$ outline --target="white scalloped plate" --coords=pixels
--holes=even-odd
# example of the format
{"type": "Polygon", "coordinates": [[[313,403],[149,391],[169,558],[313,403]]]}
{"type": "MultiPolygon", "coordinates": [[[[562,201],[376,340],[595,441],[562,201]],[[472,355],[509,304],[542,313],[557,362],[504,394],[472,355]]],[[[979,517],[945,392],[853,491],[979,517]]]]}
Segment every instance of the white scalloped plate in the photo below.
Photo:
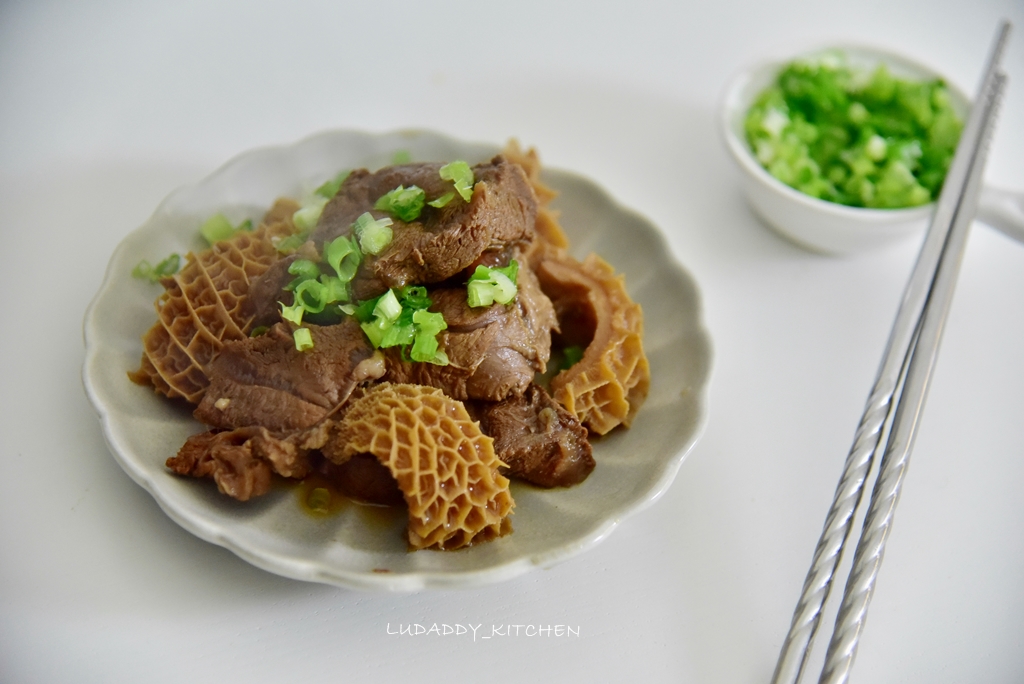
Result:
{"type": "Polygon", "coordinates": [[[256,218],[279,196],[297,196],[344,168],[383,166],[397,150],[407,150],[414,161],[485,160],[498,151],[496,146],[463,142],[425,131],[378,134],[331,130],[288,146],[254,150],[238,156],[202,181],[173,192],[146,222],[115,249],[103,284],[85,316],[84,386],[102,421],[105,438],[122,469],[149,492],[172,519],[201,538],[227,548],[254,565],[283,576],[349,587],[405,591],[431,587],[470,586],[507,579],[579,554],[607,536],[627,516],[653,503],[668,487],[705,426],[712,347],[701,318],[699,289],[691,276],[674,261],[665,240],[647,220],[617,204],[593,182],[563,171],[545,171],[544,180],[562,193],[555,202],[578,257],[595,250],[626,276],[628,290],[645,309],[645,347],[652,367],[651,393],[630,430],[617,430],[595,443],[596,470],[583,484],[570,489],[544,490],[514,483],[513,534],[491,542],[455,552],[406,551],[403,519],[371,515],[364,507],[350,505],[334,516],[317,520],[301,511],[295,490],[282,485],[256,500],[242,504],[219,494],[212,482],[174,476],[163,466],[190,434],[203,430],[186,408],[160,398],[152,390],[132,384],[125,375],[139,366],[142,335],[155,321],[152,303],[160,289],[130,278],[135,263],[200,248],[196,227],[210,215],[223,210],[231,219],[256,218]]]}

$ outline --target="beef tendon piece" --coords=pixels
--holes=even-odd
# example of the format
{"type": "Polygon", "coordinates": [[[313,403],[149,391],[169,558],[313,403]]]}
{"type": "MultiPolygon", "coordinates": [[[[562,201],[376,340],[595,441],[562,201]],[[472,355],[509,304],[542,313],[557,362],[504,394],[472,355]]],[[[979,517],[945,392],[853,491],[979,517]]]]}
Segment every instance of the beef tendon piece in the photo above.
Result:
{"type": "Polygon", "coordinates": [[[452,185],[439,177],[440,164],[426,163],[391,166],[374,173],[364,170],[352,171],[336,195],[325,207],[312,237],[318,246],[341,235],[351,236],[353,222],[363,213],[369,212],[376,218],[389,217],[394,219],[392,241],[378,256],[366,255],[352,284],[355,297],[363,300],[381,294],[387,289],[413,284],[429,284],[441,282],[457,274],[476,260],[483,251],[511,243],[526,243],[533,239],[537,208],[537,200],[523,169],[499,156],[489,162],[473,166],[475,185],[469,202],[457,196],[441,209],[426,205],[419,218],[407,223],[374,208],[375,201],[400,185],[407,188],[414,185],[423,189],[430,201],[452,190],[452,185]]]}
{"type": "Polygon", "coordinates": [[[201,478],[208,477],[213,479],[221,493],[241,501],[264,494],[269,490],[274,473],[287,478],[302,479],[311,472],[311,452],[323,447],[334,434],[335,424],[332,420],[325,420],[305,430],[299,430],[286,434],[273,434],[264,427],[253,426],[226,431],[215,429],[189,437],[176,455],[166,460],[166,467],[180,475],[201,478]]]}
{"type": "Polygon", "coordinates": [[[278,323],[262,336],[229,342],[209,367],[210,386],[193,414],[197,420],[214,427],[230,429],[259,425],[277,433],[310,427],[344,403],[355,388],[364,382],[381,377],[385,371],[383,355],[372,348],[355,319],[346,318],[341,324],[327,326],[308,325],[314,344],[312,349],[301,352],[296,349],[291,329],[284,323],[278,323]]]}
{"type": "Polygon", "coordinates": [[[525,265],[518,273],[518,292],[515,301],[507,305],[495,304],[488,307],[468,307],[466,287],[440,288],[429,293],[433,303],[430,310],[442,313],[448,327],[438,335],[439,347],[448,355],[449,364],[445,366],[404,361],[399,350],[390,350],[387,355],[388,377],[392,382],[428,385],[442,389],[450,396],[458,400],[477,399],[496,401],[512,394],[522,394],[538,372],[543,372],[550,357],[551,330],[557,326],[554,306],[541,290],[535,275],[525,265]]]}
{"type": "Polygon", "coordinates": [[[434,548],[450,550],[495,538],[511,530],[507,519],[514,505],[507,480],[497,469],[503,465],[495,455],[492,441],[469,416],[464,405],[434,388],[404,384],[383,383],[374,386],[352,404],[338,426],[337,434],[323,448],[324,456],[339,465],[357,454],[371,454],[390,470],[409,508],[408,541],[412,549],[434,548]]]}
{"type": "Polygon", "coordinates": [[[585,348],[582,359],[570,368],[557,374],[550,382],[551,395],[593,432],[603,435],[621,424],[628,427],[647,394],[650,381],[649,367],[642,345],[643,320],[641,307],[632,301],[626,292],[623,277],[616,276],[613,267],[593,253],[581,263],[561,250],[549,250],[546,257],[538,263],[537,273],[542,289],[554,303],[561,330],[561,340],[566,346],[577,345],[585,348]]]}
{"type": "Polygon", "coordinates": [[[562,487],[575,485],[585,480],[595,467],[587,431],[576,418],[550,397],[544,389],[532,384],[522,396],[514,396],[500,402],[475,402],[472,413],[479,418],[483,431],[494,439],[494,448],[497,455],[508,467],[501,470],[512,477],[544,487],[562,487]]]}
{"type": "Polygon", "coordinates": [[[210,431],[190,436],[175,457],[168,458],[166,467],[179,474],[199,478],[208,477],[213,479],[221,493],[241,501],[264,494],[269,490],[274,470],[271,455],[280,461],[282,469],[301,478],[308,470],[299,461],[299,455],[294,446],[281,443],[264,428],[247,428],[233,431],[210,431]]]}
{"type": "Polygon", "coordinates": [[[178,274],[160,280],[166,291],[155,301],[158,322],[143,336],[143,352],[140,369],[127,375],[137,384],[150,385],[159,393],[171,398],[183,398],[192,403],[199,403],[209,383],[207,372],[209,365],[228,341],[244,339],[249,331],[253,315],[245,308],[250,282],[265,272],[280,256],[274,245],[275,239],[295,232],[290,216],[299,206],[290,200],[279,200],[256,231],[240,231],[228,240],[218,242],[209,249],[186,256],[186,265],[178,274]]]}

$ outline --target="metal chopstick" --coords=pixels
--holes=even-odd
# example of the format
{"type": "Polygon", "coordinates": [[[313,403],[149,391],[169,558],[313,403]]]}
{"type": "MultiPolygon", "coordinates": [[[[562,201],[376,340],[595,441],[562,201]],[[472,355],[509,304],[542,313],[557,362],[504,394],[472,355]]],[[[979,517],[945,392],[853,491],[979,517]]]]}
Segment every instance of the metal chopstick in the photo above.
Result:
{"type": "MultiPolygon", "coordinates": [[[[920,326],[918,337],[912,351],[887,443],[864,522],[847,585],[827,653],[820,684],[842,684],[848,680],[885,548],[917,429],[959,269],[970,224],[977,209],[985,148],[994,123],[994,116],[989,116],[979,156],[970,176],[966,192],[950,234],[920,326]]],[[[988,108],[995,112],[1005,83],[1005,75],[997,74],[988,108]]]]}
{"type": "MultiPolygon", "coordinates": [[[[902,430],[910,433],[895,441],[894,400],[905,395],[898,392],[922,328],[922,320],[943,254],[957,264],[950,279],[948,266],[943,277],[950,298],[966,236],[966,227],[975,213],[976,197],[965,196],[972,173],[980,178],[988,136],[994,119],[995,103],[1005,78],[996,71],[1009,34],[1009,22],[1001,23],[989,57],[976,103],[965,127],[926,238],[903,297],[883,358],[820,538],[771,683],[776,684],[797,684],[802,673],[857,509],[862,497],[865,482],[882,438],[890,436],[888,454],[903,444],[909,450],[930,372],[916,371],[915,383],[922,382],[918,397],[911,397],[917,404],[912,421],[901,420],[902,430]],[[958,217],[965,225],[952,252],[948,250],[947,238],[958,217]],[[885,430],[891,418],[893,428],[885,430]]],[[[841,682],[847,678],[882,555],[860,555],[862,565],[868,557],[877,559],[873,572],[858,574],[866,591],[854,592],[860,599],[858,611],[844,599],[845,623],[834,632],[834,648],[831,644],[821,682],[841,682]]],[[[892,512],[890,508],[881,542],[883,548],[892,512]]],[[[933,345],[936,349],[942,323],[938,323],[933,345]]],[[[902,480],[902,468],[896,484],[896,497],[902,480]]],[[[926,355],[934,363],[935,348],[926,355]]]]}

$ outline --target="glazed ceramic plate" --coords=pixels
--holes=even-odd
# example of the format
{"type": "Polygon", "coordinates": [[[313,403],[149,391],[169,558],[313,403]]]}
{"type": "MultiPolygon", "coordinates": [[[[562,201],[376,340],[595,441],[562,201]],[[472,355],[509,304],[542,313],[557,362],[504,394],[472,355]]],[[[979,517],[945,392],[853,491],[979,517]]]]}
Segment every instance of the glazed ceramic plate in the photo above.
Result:
{"type": "Polygon", "coordinates": [[[406,551],[404,517],[352,504],[330,517],[314,518],[301,510],[297,488],[283,484],[264,496],[242,504],[220,494],[212,481],[177,477],[163,466],[190,435],[204,430],[187,408],[130,382],[125,373],[139,367],[142,334],[155,322],[153,303],[161,288],[131,278],[130,271],[143,258],[154,263],[170,253],[201,249],[197,227],[214,212],[225,212],[230,219],[259,218],[278,196],[298,197],[344,168],[376,168],[390,163],[397,151],[407,151],[413,161],[485,160],[499,152],[497,146],[464,142],[426,132],[402,132],[379,135],[348,131],[329,131],[288,146],[255,150],[241,155],[202,181],[171,193],[145,224],[127,237],[114,252],[102,287],[85,315],[84,385],[102,420],[105,437],[116,460],[133,480],[146,489],[173,520],[202,539],[224,546],[256,566],[287,577],[351,587],[399,590],[476,585],[510,578],[579,554],[607,536],[624,518],[652,503],[667,489],[705,425],[711,355],[710,340],[701,320],[700,292],[692,277],[673,259],[666,241],[646,219],[616,203],[592,182],[568,172],[546,170],[543,179],[562,194],[554,202],[577,257],[595,251],[624,273],[630,295],[644,307],[645,345],[653,376],[649,396],[631,429],[619,429],[595,442],[596,469],[583,484],[570,489],[544,490],[514,483],[513,533],[494,541],[454,552],[406,551]]]}

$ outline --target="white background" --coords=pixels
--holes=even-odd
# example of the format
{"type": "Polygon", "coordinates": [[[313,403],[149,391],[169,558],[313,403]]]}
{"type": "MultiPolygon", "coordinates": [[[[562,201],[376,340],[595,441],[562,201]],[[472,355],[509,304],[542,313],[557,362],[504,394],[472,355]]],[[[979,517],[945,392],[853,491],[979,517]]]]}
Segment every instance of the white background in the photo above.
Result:
{"type": "MultiPolygon", "coordinates": [[[[1011,80],[987,167],[989,183],[1024,191],[1024,5],[1018,2],[595,2],[259,2],[180,2],[0,3],[0,322],[0,682],[231,682],[539,681],[768,682],[916,250],[914,243],[846,260],[811,255],[773,235],[749,212],[715,128],[715,106],[730,75],[758,59],[841,41],[865,42],[904,51],[973,93],[999,17],[1017,24],[1004,64],[1011,80]],[[81,386],[81,319],[114,248],[174,187],[198,179],[247,147],[286,143],[335,126],[378,131],[415,127],[500,144],[511,135],[538,147],[546,164],[588,175],[664,229],[675,255],[699,281],[715,352],[709,428],[662,499],[583,556],[502,584],[469,590],[397,595],[365,593],[278,578],[182,531],[113,462],[81,386]],[[463,625],[572,625],[579,638],[388,636],[387,629],[409,623],[463,625]]],[[[1021,682],[1024,676],[1024,392],[1024,246],[978,223],[972,234],[922,427],[853,676],[857,682],[1021,682]]]]}

